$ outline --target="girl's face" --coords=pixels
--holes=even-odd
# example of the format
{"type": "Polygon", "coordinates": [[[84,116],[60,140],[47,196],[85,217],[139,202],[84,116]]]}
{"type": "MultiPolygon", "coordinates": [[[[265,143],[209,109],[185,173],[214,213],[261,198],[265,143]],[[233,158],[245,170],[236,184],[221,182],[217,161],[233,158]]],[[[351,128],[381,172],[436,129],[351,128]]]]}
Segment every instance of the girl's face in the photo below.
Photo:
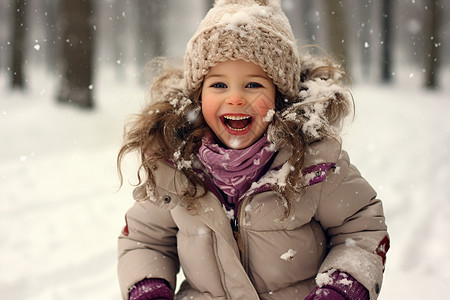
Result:
{"type": "Polygon", "coordinates": [[[208,125],[223,144],[232,149],[242,149],[248,147],[258,140],[265,132],[272,118],[273,111],[275,107],[275,96],[276,88],[272,81],[261,68],[261,67],[252,63],[241,60],[228,60],[210,68],[210,69],[204,80],[202,88],[202,111],[204,118],[208,125]]]}

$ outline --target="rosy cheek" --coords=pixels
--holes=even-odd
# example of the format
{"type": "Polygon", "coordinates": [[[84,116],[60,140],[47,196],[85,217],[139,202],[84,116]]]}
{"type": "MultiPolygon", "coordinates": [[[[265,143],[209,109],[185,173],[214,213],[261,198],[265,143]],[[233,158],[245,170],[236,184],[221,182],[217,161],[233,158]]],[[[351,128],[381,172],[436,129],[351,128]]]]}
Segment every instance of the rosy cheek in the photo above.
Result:
{"type": "Polygon", "coordinates": [[[269,110],[270,109],[274,109],[275,105],[269,101],[265,99],[261,100],[263,101],[258,101],[258,102],[254,107],[257,114],[264,118],[267,114],[269,110]]]}
{"type": "Polygon", "coordinates": [[[202,112],[205,119],[208,122],[215,119],[217,110],[214,106],[213,103],[206,98],[207,99],[203,99],[202,104],[202,112]]]}

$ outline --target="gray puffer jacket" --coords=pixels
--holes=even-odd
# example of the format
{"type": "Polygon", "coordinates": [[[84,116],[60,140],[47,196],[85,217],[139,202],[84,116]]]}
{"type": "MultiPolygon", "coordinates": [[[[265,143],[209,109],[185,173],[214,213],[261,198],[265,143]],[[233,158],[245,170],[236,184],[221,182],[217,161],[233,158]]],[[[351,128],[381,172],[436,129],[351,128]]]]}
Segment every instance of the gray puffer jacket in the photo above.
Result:
{"type": "MultiPolygon", "coordinates": [[[[348,156],[332,138],[313,144],[306,159],[306,167],[331,162],[335,166],[325,174],[319,171],[307,175],[315,184],[309,185],[301,195],[288,195],[292,204],[289,215],[285,218],[285,207],[275,192],[269,189],[257,188],[242,201],[238,209],[238,231],[235,239],[230,222],[218,198],[210,191],[199,200],[200,208],[195,216],[188,212],[177,194],[187,180],[169,164],[161,160],[154,166],[157,188],[150,193],[140,186],[135,191],[134,196],[137,201],[126,215],[127,225],[119,238],[119,257],[118,274],[123,298],[128,300],[128,291],[136,283],[145,278],[161,278],[167,280],[174,289],[180,264],[186,279],[176,297],[180,299],[226,299],[303,299],[314,288],[316,275],[334,268],[348,273],[366,287],[372,299],[376,299],[381,287],[386,249],[389,243],[381,201],[376,198],[376,193],[349,161],[348,156]],[[320,178],[314,182],[315,176],[320,178]]],[[[293,152],[286,147],[279,151],[269,171],[260,180],[260,187],[265,182],[283,184],[283,173],[289,166],[287,161],[293,152]]]]}

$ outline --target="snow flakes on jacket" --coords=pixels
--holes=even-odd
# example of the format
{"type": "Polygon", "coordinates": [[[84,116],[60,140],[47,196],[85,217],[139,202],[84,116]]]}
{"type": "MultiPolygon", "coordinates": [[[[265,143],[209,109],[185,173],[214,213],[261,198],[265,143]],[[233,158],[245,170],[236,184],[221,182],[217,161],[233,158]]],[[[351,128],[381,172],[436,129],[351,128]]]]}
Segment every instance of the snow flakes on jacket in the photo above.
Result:
{"type": "MultiPolygon", "coordinates": [[[[218,198],[211,191],[198,200],[201,207],[195,215],[189,214],[176,193],[186,183],[186,179],[170,165],[160,160],[156,167],[156,190],[150,193],[139,186],[135,191],[135,198],[142,201],[136,202],[126,215],[127,231],[119,237],[119,276],[123,297],[127,299],[128,289],[142,279],[151,277],[166,279],[174,289],[176,276],[181,264],[186,279],[176,297],[192,296],[196,299],[302,299],[315,287],[315,277],[319,273],[334,269],[347,272],[367,288],[372,300],[377,298],[382,282],[384,258],[379,243],[388,240],[381,201],[377,199],[375,192],[350,162],[347,154],[330,138],[313,145],[305,165],[310,166],[321,164],[333,167],[314,169],[314,175],[303,195],[288,194],[292,205],[289,216],[284,217],[285,208],[274,191],[267,189],[256,189],[243,200],[238,208],[238,230],[235,238],[229,221],[218,198]]],[[[280,150],[271,166],[272,170],[282,170],[291,154],[291,150],[285,147],[280,150]]],[[[270,171],[260,180],[269,182],[270,171]]]]}

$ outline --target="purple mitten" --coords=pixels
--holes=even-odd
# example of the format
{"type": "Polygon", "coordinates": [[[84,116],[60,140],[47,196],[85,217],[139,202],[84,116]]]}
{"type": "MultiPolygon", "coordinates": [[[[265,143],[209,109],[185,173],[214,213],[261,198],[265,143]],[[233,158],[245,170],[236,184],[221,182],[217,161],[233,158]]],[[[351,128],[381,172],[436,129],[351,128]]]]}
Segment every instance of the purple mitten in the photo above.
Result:
{"type": "Polygon", "coordinates": [[[140,281],[133,286],[129,293],[129,300],[137,300],[158,299],[167,299],[172,300],[174,297],[173,293],[166,280],[157,278],[147,278],[141,281],[140,281]]]}
{"type": "Polygon", "coordinates": [[[343,296],[338,292],[332,289],[315,287],[311,292],[305,299],[306,300],[320,300],[324,299],[331,300],[345,300],[345,297],[343,296]]]}
{"type": "Polygon", "coordinates": [[[316,277],[317,287],[312,290],[305,300],[321,300],[325,299],[334,300],[342,300],[346,299],[351,300],[366,300],[369,298],[369,294],[366,288],[355,279],[347,273],[335,270],[331,270],[327,272],[320,274],[316,277]]]}

